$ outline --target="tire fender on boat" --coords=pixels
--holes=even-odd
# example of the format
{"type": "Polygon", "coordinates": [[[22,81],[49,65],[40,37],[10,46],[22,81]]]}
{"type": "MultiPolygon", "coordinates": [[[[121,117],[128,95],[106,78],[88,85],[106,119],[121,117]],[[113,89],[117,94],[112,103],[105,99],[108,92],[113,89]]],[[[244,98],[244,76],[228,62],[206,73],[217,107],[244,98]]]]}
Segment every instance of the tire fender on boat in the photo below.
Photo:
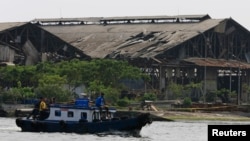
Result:
{"type": "Polygon", "coordinates": [[[64,129],[66,126],[66,122],[63,120],[62,119],[59,123],[61,129],[64,129]]]}
{"type": "Polygon", "coordinates": [[[38,127],[37,121],[32,121],[31,123],[31,127],[37,129],[35,128],[39,128],[38,127]]]}

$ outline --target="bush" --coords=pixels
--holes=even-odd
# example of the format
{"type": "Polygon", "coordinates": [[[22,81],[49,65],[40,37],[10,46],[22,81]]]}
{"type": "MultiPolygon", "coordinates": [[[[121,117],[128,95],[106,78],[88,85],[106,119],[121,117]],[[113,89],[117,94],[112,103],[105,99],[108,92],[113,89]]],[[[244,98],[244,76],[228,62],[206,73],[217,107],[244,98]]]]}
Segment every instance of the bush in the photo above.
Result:
{"type": "Polygon", "coordinates": [[[214,102],[215,101],[217,96],[216,93],[217,92],[212,91],[211,92],[207,92],[206,97],[206,101],[209,102],[214,102]]]}
{"type": "Polygon", "coordinates": [[[130,103],[128,99],[124,98],[126,99],[121,99],[117,101],[117,105],[121,107],[125,107],[129,106],[130,103]]]}
{"type": "Polygon", "coordinates": [[[192,101],[189,97],[185,97],[187,98],[184,98],[183,102],[183,106],[186,107],[190,107],[192,105],[192,101]]]}
{"type": "Polygon", "coordinates": [[[148,100],[155,101],[157,98],[155,94],[151,93],[145,93],[142,100],[148,100]]]}

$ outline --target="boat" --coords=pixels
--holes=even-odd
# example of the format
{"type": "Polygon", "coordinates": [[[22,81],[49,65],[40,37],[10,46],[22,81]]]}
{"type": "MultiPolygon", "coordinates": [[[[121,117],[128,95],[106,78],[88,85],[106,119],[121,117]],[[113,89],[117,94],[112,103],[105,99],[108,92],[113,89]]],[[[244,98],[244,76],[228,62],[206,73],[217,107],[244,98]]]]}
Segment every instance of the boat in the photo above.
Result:
{"type": "Polygon", "coordinates": [[[109,107],[108,110],[101,110],[97,107],[93,106],[89,106],[89,101],[86,99],[77,99],[74,103],[70,104],[51,104],[47,113],[47,115],[34,118],[20,117],[16,118],[16,125],[21,128],[21,132],[55,132],[76,133],[83,134],[88,133],[92,134],[105,133],[111,133],[114,131],[132,133],[134,135],[139,135],[140,131],[143,127],[152,123],[152,119],[150,113],[142,113],[135,116],[127,116],[117,117],[115,113],[118,111],[113,107],[109,107]]]}

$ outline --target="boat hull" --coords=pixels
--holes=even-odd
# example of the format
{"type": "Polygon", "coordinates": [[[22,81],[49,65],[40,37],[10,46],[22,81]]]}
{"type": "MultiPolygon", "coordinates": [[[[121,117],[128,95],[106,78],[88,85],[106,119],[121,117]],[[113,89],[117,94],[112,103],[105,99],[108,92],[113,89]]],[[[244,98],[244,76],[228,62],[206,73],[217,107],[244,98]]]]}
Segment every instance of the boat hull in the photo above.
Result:
{"type": "Polygon", "coordinates": [[[23,132],[56,132],[77,133],[81,134],[90,133],[98,133],[114,131],[120,131],[139,132],[142,128],[144,126],[151,123],[152,121],[150,115],[151,114],[145,113],[133,118],[123,117],[125,118],[115,118],[107,120],[101,120],[93,122],[82,121],[76,122],[59,120],[61,121],[43,120],[37,120],[22,118],[17,118],[16,120],[16,124],[19,128],[20,127],[23,132]]]}

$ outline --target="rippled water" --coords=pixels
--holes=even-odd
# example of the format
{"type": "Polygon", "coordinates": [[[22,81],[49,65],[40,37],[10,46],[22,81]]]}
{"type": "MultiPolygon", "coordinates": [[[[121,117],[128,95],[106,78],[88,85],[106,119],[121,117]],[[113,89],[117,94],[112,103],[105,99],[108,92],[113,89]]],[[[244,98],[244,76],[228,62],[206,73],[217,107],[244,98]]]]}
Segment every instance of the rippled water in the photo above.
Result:
{"type": "Polygon", "coordinates": [[[124,134],[118,132],[113,135],[96,135],[86,134],[82,135],[71,133],[37,133],[21,132],[20,128],[15,125],[15,118],[0,118],[0,139],[4,141],[62,141],[68,141],[72,140],[77,141],[85,141],[83,140],[92,141],[183,141],[207,141],[207,125],[210,124],[250,124],[250,122],[234,122],[224,121],[226,122],[218,121],[195,121],[189,122],[191,121],[159,122],[155,121],[150,125],[144,127],[141,131],[141,137],[124,136],[124,134]]]}

